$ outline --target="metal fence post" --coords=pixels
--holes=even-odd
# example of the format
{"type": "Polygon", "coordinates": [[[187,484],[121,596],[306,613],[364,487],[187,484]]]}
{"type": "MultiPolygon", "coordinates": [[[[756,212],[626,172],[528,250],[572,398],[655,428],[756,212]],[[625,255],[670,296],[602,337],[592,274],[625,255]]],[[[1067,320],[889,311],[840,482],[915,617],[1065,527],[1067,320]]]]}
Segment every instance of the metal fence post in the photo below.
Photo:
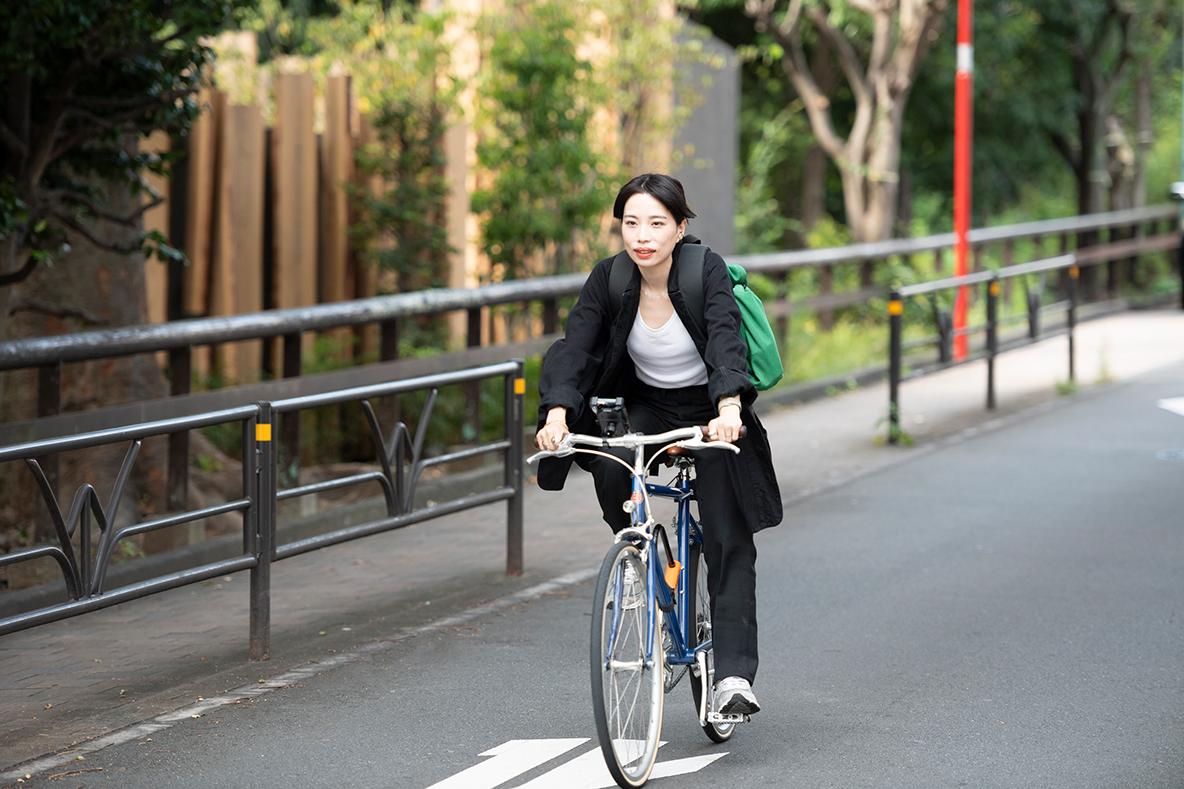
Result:
{"type": "Polygon", "coordinates": [[[987,390],[986,409],[991,410],[996,409],[995,364],[998,347],[998,299],[1000,292],[1000,285],[997,273],[987,284],[987,338],[987,390]]]}
{"type": "Polygon", "coordinates": [[[944,309],[936,309],[935,314],[935,319],[939,340],[939,362],[944,364],[953,361],[953,324],[951,311],[944,309]]]}
{"type": "MultiPolygon", "coordinates": [[[[282,422],[282,446],[285,454],[283,474],[285,484],[292,485],[298,484],[300,463],[300,415],[292,412],[282,422]]],[[[302,373],[302,332],[294,332],[283,335],[283,345],[282,378],[300,377],[302,373]]]]}
{"type": "Polygon", "coordinates": [[[890,295],[888,306],[890,325],[890,352],[889,369],[890,389],[888,443],[894,445],[898,443],[900,430],[899,407],[899,387],[901,378],[902,358],[902,324],[903,304],[899,291],[893,290],[890,295]]]}
{"type": "MultiPolygon", "coordinates": [[[[42,418],[61,414],[61,393],[62,363],[58,361],[38,367],[37,388],[37,416],[42,418]]],[[[57,494],[59,481],[59,457],[54,453],[43,457],[40,462],[52,490],[57,494]]]]}
{"type": "MultiPolygon", "coordinates": [[[[474,440],[479,442],[481,429],[480,405],[481,385],[480,381],[474,381],[465,385],[465,423],[474,440]]],[[[466,348],[481,348],[481,307],[467,309],[466,348]]],[[[492,322],[490,336],[493,337],[492,322]]]]}
{"type": "Polygon", "coordinates": [[[259,402],[253,445],[255,453],[255,478],[251,487],[255,517],[252,552],[257,560],[250,573],[250,589],[249,660],[254,661],[268,660],[270,656],[270,574],[275,542],[277,481],[278,464],[272,433],[273,415],[271,402],[259,402]]]}
{"type": "MultiPolygon", "coordinates": [[[[189,430],[171,433],[168,438],[167,507],[173,511],[184,510],[188,505],[189,449],[189,430]]],[[[173,397],[190,393],[191,365],[191,346],[184,346],[169,351],[170,393],[173,397]]]]}
{"type": "Polygon", "coordinates": [[[544,335],[550,335],[558,332],[559,318],[558,300],[555,298],[548,298],[543,300],[543,331],[544,335]]]}
{"type": "Polygon", "coordinates": [[[1026,292],[1026,302],[1029,332],[1030,339],[1034,340],[1038,339],[1040,331],[1040,308],[1042,297],[1042,288],[1038,287],[1034,292],[1030,287],[1026,292]]]}
{"type": "Polygon", "coordinates": [[[523,373],[523,360],[515,359],[516,370],[505,377],[505,423],[509,445],[506,454],[504,484],[514,489],[514,494],[507,502],[507,557],[506,574],[512,576],[522,575],[524,567],[524,537],[523,530],[524,510],[523,437],[525,428],[523,411],[526,383],[523,373]]]}
{"type": "Polygon", "coordinates": [[[1068,372],[1069,382],[1076,382],[1075,359],[1075,341],[1074,330],[1077,322],[1078,284],[1080,271],[1074,257],[1074,261],[1068,268],[1068,297],[1069,303],[1067,319],[1067,328],[1069,363],[1068,372]]]}

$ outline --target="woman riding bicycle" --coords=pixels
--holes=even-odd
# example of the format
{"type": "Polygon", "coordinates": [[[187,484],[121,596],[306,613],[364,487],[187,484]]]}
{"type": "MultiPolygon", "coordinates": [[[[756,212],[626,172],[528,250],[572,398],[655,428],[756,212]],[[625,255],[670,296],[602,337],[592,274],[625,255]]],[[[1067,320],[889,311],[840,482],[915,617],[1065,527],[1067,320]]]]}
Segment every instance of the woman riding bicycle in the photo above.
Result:
{"type": "MultiPolygon", "coordinates": [[[[546,353],[540,378],[539,449],[554,450],[569,432],[598,434],[595,417],[587,406],[590,397],[625,397],[631,429],[642,434],[707,424],[709,438],[737,443],[742,452],[701,452],[696,455],[696,496],[702,528],[712,612],[716,682],[714,709],[726,714],[752,714],[761,709],[751,689],[758,665],[754,532],[780,523],[783,510],[766,435],[752,407],[757,392],[748,378],[747,347],[740,334],[740,315],[723,258],[709,250],[702,265],[703,321],[692,316],[679,285],[679,261],[682,245],[699,241],[686,233],[687,220],[694,217],[680,182],[667,174],[643,174],[621,187],[612,212],[619,221],[631,271],[627,286],[620,294],[610,294],[611,257],[600,261],[592,271],[568,317],[564,336],[546,353]],[[738,438],[742,424],[747,436],[738,438]]],[[[630,524],[621,504],[630,496],[630,476],[620,465],[603,457],[583,455],[542,460],[537,477],[541,489],[561,490],[573,459],[593,475],[603,518],[616,533],[630,524]]],[[[615,451],[631,463],[631,452],[615,451]]]]}

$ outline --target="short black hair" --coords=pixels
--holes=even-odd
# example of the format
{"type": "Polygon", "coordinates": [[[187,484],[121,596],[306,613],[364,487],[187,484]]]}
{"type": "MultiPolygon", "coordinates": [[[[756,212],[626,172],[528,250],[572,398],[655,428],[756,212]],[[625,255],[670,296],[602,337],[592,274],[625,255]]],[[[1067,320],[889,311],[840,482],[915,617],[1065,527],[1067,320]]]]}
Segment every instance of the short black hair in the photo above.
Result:
{"type": "Polygon", "coordinates": [[[696,216],[687,203],[684,188],[679,180],[669,175],[658,173],[646,173],[634,177],[619,190],[613,208],[613,217],[618,220],[622,219],[625,205],[629,198],[640,193],[649,194],[660,202],[672,215],[677,224],[696,216]]]}

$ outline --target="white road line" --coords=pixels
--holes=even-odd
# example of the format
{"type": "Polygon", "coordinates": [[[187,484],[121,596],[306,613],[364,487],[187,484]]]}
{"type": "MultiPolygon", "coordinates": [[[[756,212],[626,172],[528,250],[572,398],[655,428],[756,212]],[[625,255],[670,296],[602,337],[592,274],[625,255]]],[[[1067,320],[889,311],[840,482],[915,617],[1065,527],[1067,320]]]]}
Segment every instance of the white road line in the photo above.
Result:
{"type": "Polygon", "coordinates": [[[1162,399],[1157,402],[1157,406],[1163,409],[1176,414],[1184,416],[1184,397],[1170,398],[1162,399]]]}
{"type": "Polygon", "coordinates": [[[594,576],[599,568],[595,567],[569,573],[453,615],[420,626],[404,628],[391,637],[367,644],[354,651],[320,659],[272,678],[238,688],[220,696],[201,700],[196,703],[78,744],[62,752],[38,758],[9,768],[0,775],[0,780],[16,780],[32,776],[76,761],[76,757],[94,753],[113,746],[151,735],[186,720],[199,718],[213,710],[259,696],[280,688],[288,687],[335,668],[354,663],[365,657],[389,650],[409,638],[439,631],[480,618],[488,614],[580,583],[594,576]]]}
{"type": "Polygon", "coordinates": [[[563,739],[511,740],[479,755],[494,757],[432,785],[427,789],[492,789],[588,741],[588,737],[563,739]]]}

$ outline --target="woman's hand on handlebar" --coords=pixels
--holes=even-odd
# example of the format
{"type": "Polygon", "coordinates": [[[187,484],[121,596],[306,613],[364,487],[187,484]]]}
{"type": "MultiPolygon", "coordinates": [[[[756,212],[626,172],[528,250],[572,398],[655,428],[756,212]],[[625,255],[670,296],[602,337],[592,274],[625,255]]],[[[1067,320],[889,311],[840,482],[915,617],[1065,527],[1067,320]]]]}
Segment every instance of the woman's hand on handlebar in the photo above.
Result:
{"type": "Polygon", "coordinates": [[[566,412],[563,407],[552,408],[544,425],[536,434],[536,446],[541,450],[554,452],[569,432],[566,422],[566,412]]]}
{"type": "Polygon", "coordinates": [[[729,406],[720,409],[720,415],[708,422],[705,438],[709,440],[720,440],[733,443],[741,436],[742,422],[740,416],[740,408],[729,406]]]}

